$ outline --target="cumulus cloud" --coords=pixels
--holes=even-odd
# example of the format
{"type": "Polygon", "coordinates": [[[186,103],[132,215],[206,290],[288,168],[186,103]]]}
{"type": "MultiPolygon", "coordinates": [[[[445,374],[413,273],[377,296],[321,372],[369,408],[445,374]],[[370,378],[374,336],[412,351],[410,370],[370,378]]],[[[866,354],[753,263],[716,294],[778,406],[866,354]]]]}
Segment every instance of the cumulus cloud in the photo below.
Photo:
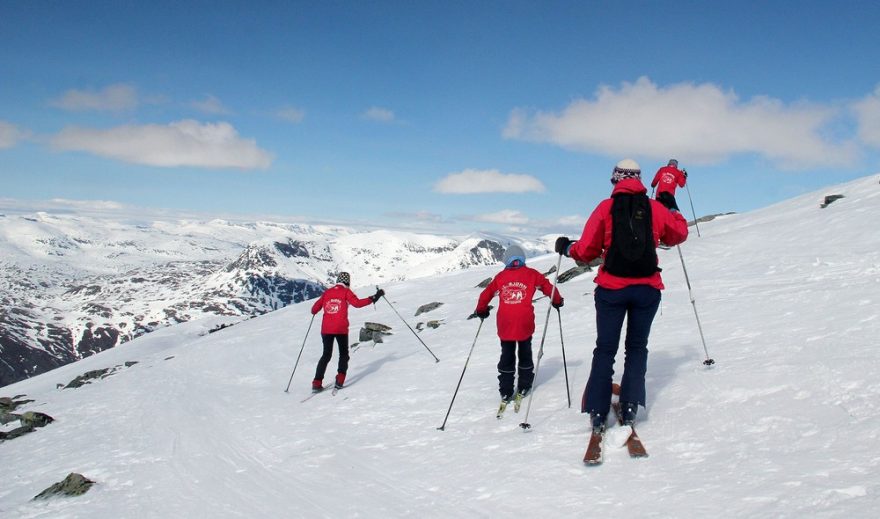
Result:
{"type": "Polygon", "coordinates": [[[231,113],[216,96],[208,94],[203,99],[191,102],[191,106],[196,109],[204,113],[212,115],[223,115],[231,113]]]}
{"type": "Polygon", "coordinates": [[[242,139],[230,124],[224,122],[202,124],[193,120],[182,120],[165,125],[127,125],[104,130],[70,127],[64,129],[51,140],[55,149],[67,151],[81,151],[126,162],[163,167],[239,168],[243,169],[268,168],[273,157],[266,151],[258,147],[253,139],[242,139]]]}
{"type": "Polygon", "coordinates": [[[537,178],[524,174],[506,174],[496,170],[483,170],[467,169],[457,173],[451,173],[435,184],[434,191],[447,194],[507,193],[543,192],[546,188],[537,178]]]}
{"type": "Polygon", "coordinates": [[[16,145],[22,140],[28,137],[30,133],[24,130],[20,129],[16,126],[10,123],[4,121],[0,121],[0,149],[5,149],[14,147],[16,145]]]}
{"type": "Polygon", "coordinates": [[[710,164],[720,162],[735,154],[752,153],[762,156],[782,167],[791,169],[854,163],[859,149],[853,142],[836,142],[828,137],[827,128],[841,113],[835,108],[803,103],[787,104],[764,95],[743,101],[733,91],[725,91],[713,84],[680,83],[661,88],[643,76],[634,83],[625,82],[617,89],[607,86],[600,87],[594,99],[575,100],[558,113],[513,109],[502,135],[507,138],[551,143],[569,149],[601,154],[613,157],[640,156],[661,160],[674,156],[692,163],[710,164]]]}
{"type": "Polygon", "coordinates": [[[476,221],[512,225],[521,225],[529,223],[529,218],[521,212],[516,210],[505,209],[494,213],[489,213],[475,216],[473,219],[476,221]]]}
{"type": "Polygon", "coordinates": [[[388,109],[379,107],[371,107],[365,111],[362,115],[365,119],[385,123],[395,122],[396,118],[394,112],[388,109]]]}
{"type": "Polygon", "coordinates": [[[880,85],[874,92],[852,105],[852,110],[858,122],[858,137],[866,144],[876,148],[880,148],[880,85]]]}
{"type": "Polygon", "coordinates": [[[131,110],[137,107],[139,103],[137,92],[133,86],[125,84],[113,84],[101,90],[95,91],[69,90],[60,97],[51,101],[50,104],[55,107],[70,111],[112,111],[117,112],[131,110]]]}
{"type": "Polygon", "coordinates": [[[302,122],[305,116],[305,112],[301,109],[293,107],[285,107],[278,110],[275,114],[277,117],[286,121],[296,124],[302,122]]]}

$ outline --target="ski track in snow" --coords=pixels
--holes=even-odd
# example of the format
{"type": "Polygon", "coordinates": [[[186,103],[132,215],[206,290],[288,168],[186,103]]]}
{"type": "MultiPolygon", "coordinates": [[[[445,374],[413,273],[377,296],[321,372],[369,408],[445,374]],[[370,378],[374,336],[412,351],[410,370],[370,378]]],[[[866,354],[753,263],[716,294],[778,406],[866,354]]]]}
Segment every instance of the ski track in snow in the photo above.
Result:
{"type": "MultiPolygon", "coordinates": [[[[682,247],[713,368],[701,365],[705,356],[676,250],[659,251],[667,291],[652,330],[648,374],[649,403],[635,424],[651,457],[631,461],[615,426],[608,430],[604,465],[586,468],[581,462],[587,441],[587,419],[578,409],[595,337],[591,273],[559,286],[566,301],[562,316],[572,408],[568,409],[557,318],[552,314],[525,433],[519,426],[529,405],[496,420],[498,343],[493,315],[482,328],[446,426],[439,430],[477,329],[477,320],[468,320],[480,291],[475,285],[498,269],[484,268],[382,287],[409,324],[444,318],[444,325],[419,334],[441,360],[437,364],[386,303],[350,311],[353,342],[363,321],[380,322],[394,327],[383,343],[360,348],[351,354],[348,385],[335,396],[326,391],[304,402],[321,349],[316,326],[309,336],[289,393],[283,392],[309,324],[309,305],[297,305],[206,335],[211,323],[195,322],[160,330],[114,349],[5,388],[2,396],[25,394],[36,401],[19,410],[45,411],[58,421],[29,435],[0,444],[6,481],[0,489],[0,517],[171,517],[403,517],[592,516],[681,517],[872,517],[880,498],[880,455],[873,453],[880,429],[880,379],[875,342],[880,334],[880,234],[875,223],[880,215],[880,190],[874,177],[825,190],[847,196],[822,210],[814,193],[769,208],[705,223],[682,247]],[[71,472],[80,472],[98,483],[82,497],[33,502],[30,498],[71,472]],[[140,363],[78,389],[55,389],[87,370],[117,365],[130,359],[140,363]],[[435,300],[445,305],[415,318],[415,308],[435,300]]],[[[547,309],[546,299],[536,303],[536,353],[547,309]]],[[[557,258],[549,255],[529,262],[546,272],[557,258]]],[[[325,384],[335,371],[335,352],[325,384]]]]}

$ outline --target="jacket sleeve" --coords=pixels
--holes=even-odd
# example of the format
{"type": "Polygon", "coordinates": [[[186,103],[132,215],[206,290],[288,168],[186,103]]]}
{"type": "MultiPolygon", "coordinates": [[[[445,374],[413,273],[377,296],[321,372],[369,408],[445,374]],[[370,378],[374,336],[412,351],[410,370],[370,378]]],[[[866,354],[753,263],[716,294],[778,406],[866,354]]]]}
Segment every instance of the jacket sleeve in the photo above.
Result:
{"type": "Polygon", "coordinates": [[[650,187],[656,187],[660,179],[662,169],[658,170],[650,185],[652,186],[650,187]]]}
{"type": "Polygon", "coordinates": [[[604,207],[610,200],[599,204],[588,219],[585,225],[580,239],[573,244],[569,250],[569,256],[576,260],[584,262],[589,262],[600,256],[603,250],[606,231],[606,217],[609,210],[604,207]]]}
{"type": "Polygon", "coordinates": [[[493,278],[489,285],[482,291],[478,299],[477,308],[476,306],[475,312],[478,313],[487,309],[491,300],[497,292],[497,287],[496,278],[493,278]]]}
{"type": "MultiPolygon", "coordinates": [[[[539,272],[535,271],[536,279],[536,286],[540,289],[542,293],[549,297],[553,291],[553,284],[543,275],[539,272]]],[[[557,286],[555,292],[553,295],[552,303],[558,304],[562,299],[562,297],[557,283],[557,286]]]]}
{"type": "Polygon", "coordinates": [[[316,301],[313,305],[311,309],[311,311],[312,315],[316,315],[322,308],[324,298],[323,293],[316,301]]]}
{"type": "Polygon", "coordinates": [[[356,308],[360,308],[368,305],[373,302],[371,298],[358,298],[349,288],[346,295],[347,302],[352,306],[356,308]]]}
{"type": "Polygon", "coordinates": [[[661,223],[662,225],[659,238],[665,244],[671,246],[677,245],[684,242],[687,238],[688,234],[688,229],[687,222],[683,215],[678,211],[670,212],[662,204],[658,204],[660,207],[652,206],[652,214],[656,213],[661,215],[661,223]]]}

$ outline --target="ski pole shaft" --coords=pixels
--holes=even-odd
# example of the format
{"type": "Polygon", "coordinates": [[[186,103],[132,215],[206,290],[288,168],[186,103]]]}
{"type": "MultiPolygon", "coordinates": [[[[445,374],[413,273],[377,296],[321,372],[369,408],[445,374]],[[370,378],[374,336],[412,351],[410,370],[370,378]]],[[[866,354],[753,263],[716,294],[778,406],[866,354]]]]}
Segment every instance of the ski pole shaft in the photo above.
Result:
{"type": "Polygon", "coordinates": [[[294,374],[296,370],[306,343],[307,338],[315,318],[315,314],[313,314],[311,319],[306,333],[303,342],[302,346],[296,360],[295,365],[292,372],[287,386],[284,392],[289,392],[289,388],[291,384],[294,374]]]}
{"type": "MultiPolygon", "coordinates": [[[[549,321],[550,312],[553,307],[553,301],[555,297],[560,267],[561,267],[562,253],[559,256],[556,267],[555,274],[550,296],[550,302],[545,319],[544,327],[538,353],[537,362],[535,368],[535,376],[533,380],[537,381],[537,376],[543,354],[543,348],[547,332],[547,328],[549,321]]],[[[528,422],[528,418],[533,397],[536,390],[533,382],[533,387],[529,395],[524,422],[520,423],[520,427],[527,431],[531,426],[528,422]]]]}
{"type": "Polygon", "coordinates": [[[676,246],[679,254],[685,278],[689,293],[690,301],[693,307],[699,332],[706,357],[703,363],[704,365],[709,366],[713,365],[715,361],[709,356],[700,321],[691,287],[691,286],[680,246],[676,246]]]}
{"type": "Polygon", "coordinates": [[[694,222],[698,235],[698,237],[701,237],[697,219],[692,199],[689,188],[689,184],[686,183],[685,186],[688,193],[689,201],[692,209],[692,213],[694,217],[694,222]]]}
{"type": "Polygon", "coordinates": [[[442,425],[437,429],[443,431],[444,431],[448,419],[455,399],[459,390],[461,384],[475,345],[483,323],[483,319],[480,319],[480,323],[473,342],[465,362],[460,378],[456,387],[451,401],[442,425]]]}
{"type": "Polygon", "coordinates": [[[559,321],[560,339],[562,351],[563,362],[566,384],[566,390],[568,402],[568,408],[571,408],[571,404],[570,387],[567,369],[567,365],[564,347],[564,342],[562,328],[561,315],[561,311],[557,308],[558,319],[559,321]]]}
{"type": "Polygon", "coordinates": [[[413,334],[417,339],[434,358],[436,363],[440,361],[436,356],[418,335],[397,310],[384,295],[382,297],[389,305],[395,313],[413,334]]]}

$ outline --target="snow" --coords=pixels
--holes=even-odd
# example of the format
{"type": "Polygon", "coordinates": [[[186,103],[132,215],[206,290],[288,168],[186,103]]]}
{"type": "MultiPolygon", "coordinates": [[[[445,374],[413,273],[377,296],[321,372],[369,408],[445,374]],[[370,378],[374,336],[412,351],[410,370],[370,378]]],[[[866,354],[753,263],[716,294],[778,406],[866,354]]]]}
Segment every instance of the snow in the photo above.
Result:
{"type": "MultiPolygon", "coordinates": [[[[5,480],[0,489],[0,516],[5,517],[443,517],[493,517],[514,514],[530,517],[873,517],[880,498],[880,454],[875,452],[880,430],[880,371],[877,360],[880,290],[880,184],[872,176],[746,214],[729,216],[705,223],[681,246],[713,367],[708,369],[677,250],[659,251],[667,290],[651,333],[648,381],[649,401],[635,425],[651,457],[632,461],[618,441],[606,443],[605,464],[588,468],[581,461],[587,443],[587,418],[576,409],[588,374],[595,331],[590,273],[559,286],[566,301],[560,323],[552,313],[525,433],[519,426],[527,407],[496,420],[498,341],[492,316],[475,339],[479,321],[468,319],[480,290],[474,286],[498,271],[490,266],[384,285],[388,299],[413,328],[420,322],[444,318],[444,324],[419,335],[442,362],[435,362],[386,302],[351,311],[353,342],[363,321],[381,322],[394,328],[384,343],[363,345],[352,354],[347,387],[333,397],[328,391],[310,398],[309,385],[320,350],[317,321],[306,339],[310,304],[294,305],[207,335],[220,320],[187,323],[156,331],[126,344],[3,389],[3,397],[24,394],[36,401],[19,409],[46,412],[57,421],[24,437],[0,443],[5,480]],[[84,496],[35,502],[30,498],[71,472],[79,472],[98,483],[84,496]],[[79,389],[55,389],[83,372],[135,360],[139,363],[79,389]],[[439,431],[472,344],[476,344],[444,431],[439,431]],[[559,328],[563,331],[573,407],[568,409],[559,328]],[[415,318],[415,309],[434,300],[444,305],[415,318]],[[283,392],[303,343],[304,347],[289,393],[283,392]],[[822,197],[836,193],[846,196],[821,210],[822,197]]],[[[536,303],[538,347],[548,309],[546,297],[536,303]]],[[[544,272],[557,262],[555,255],[530,259],[531,265],[544,272]]],[[[354,288],[359,297],[371,294],[374,287],[354,288]]],[[[574,264],[565,258],[562,271],[574,264]]]]}

